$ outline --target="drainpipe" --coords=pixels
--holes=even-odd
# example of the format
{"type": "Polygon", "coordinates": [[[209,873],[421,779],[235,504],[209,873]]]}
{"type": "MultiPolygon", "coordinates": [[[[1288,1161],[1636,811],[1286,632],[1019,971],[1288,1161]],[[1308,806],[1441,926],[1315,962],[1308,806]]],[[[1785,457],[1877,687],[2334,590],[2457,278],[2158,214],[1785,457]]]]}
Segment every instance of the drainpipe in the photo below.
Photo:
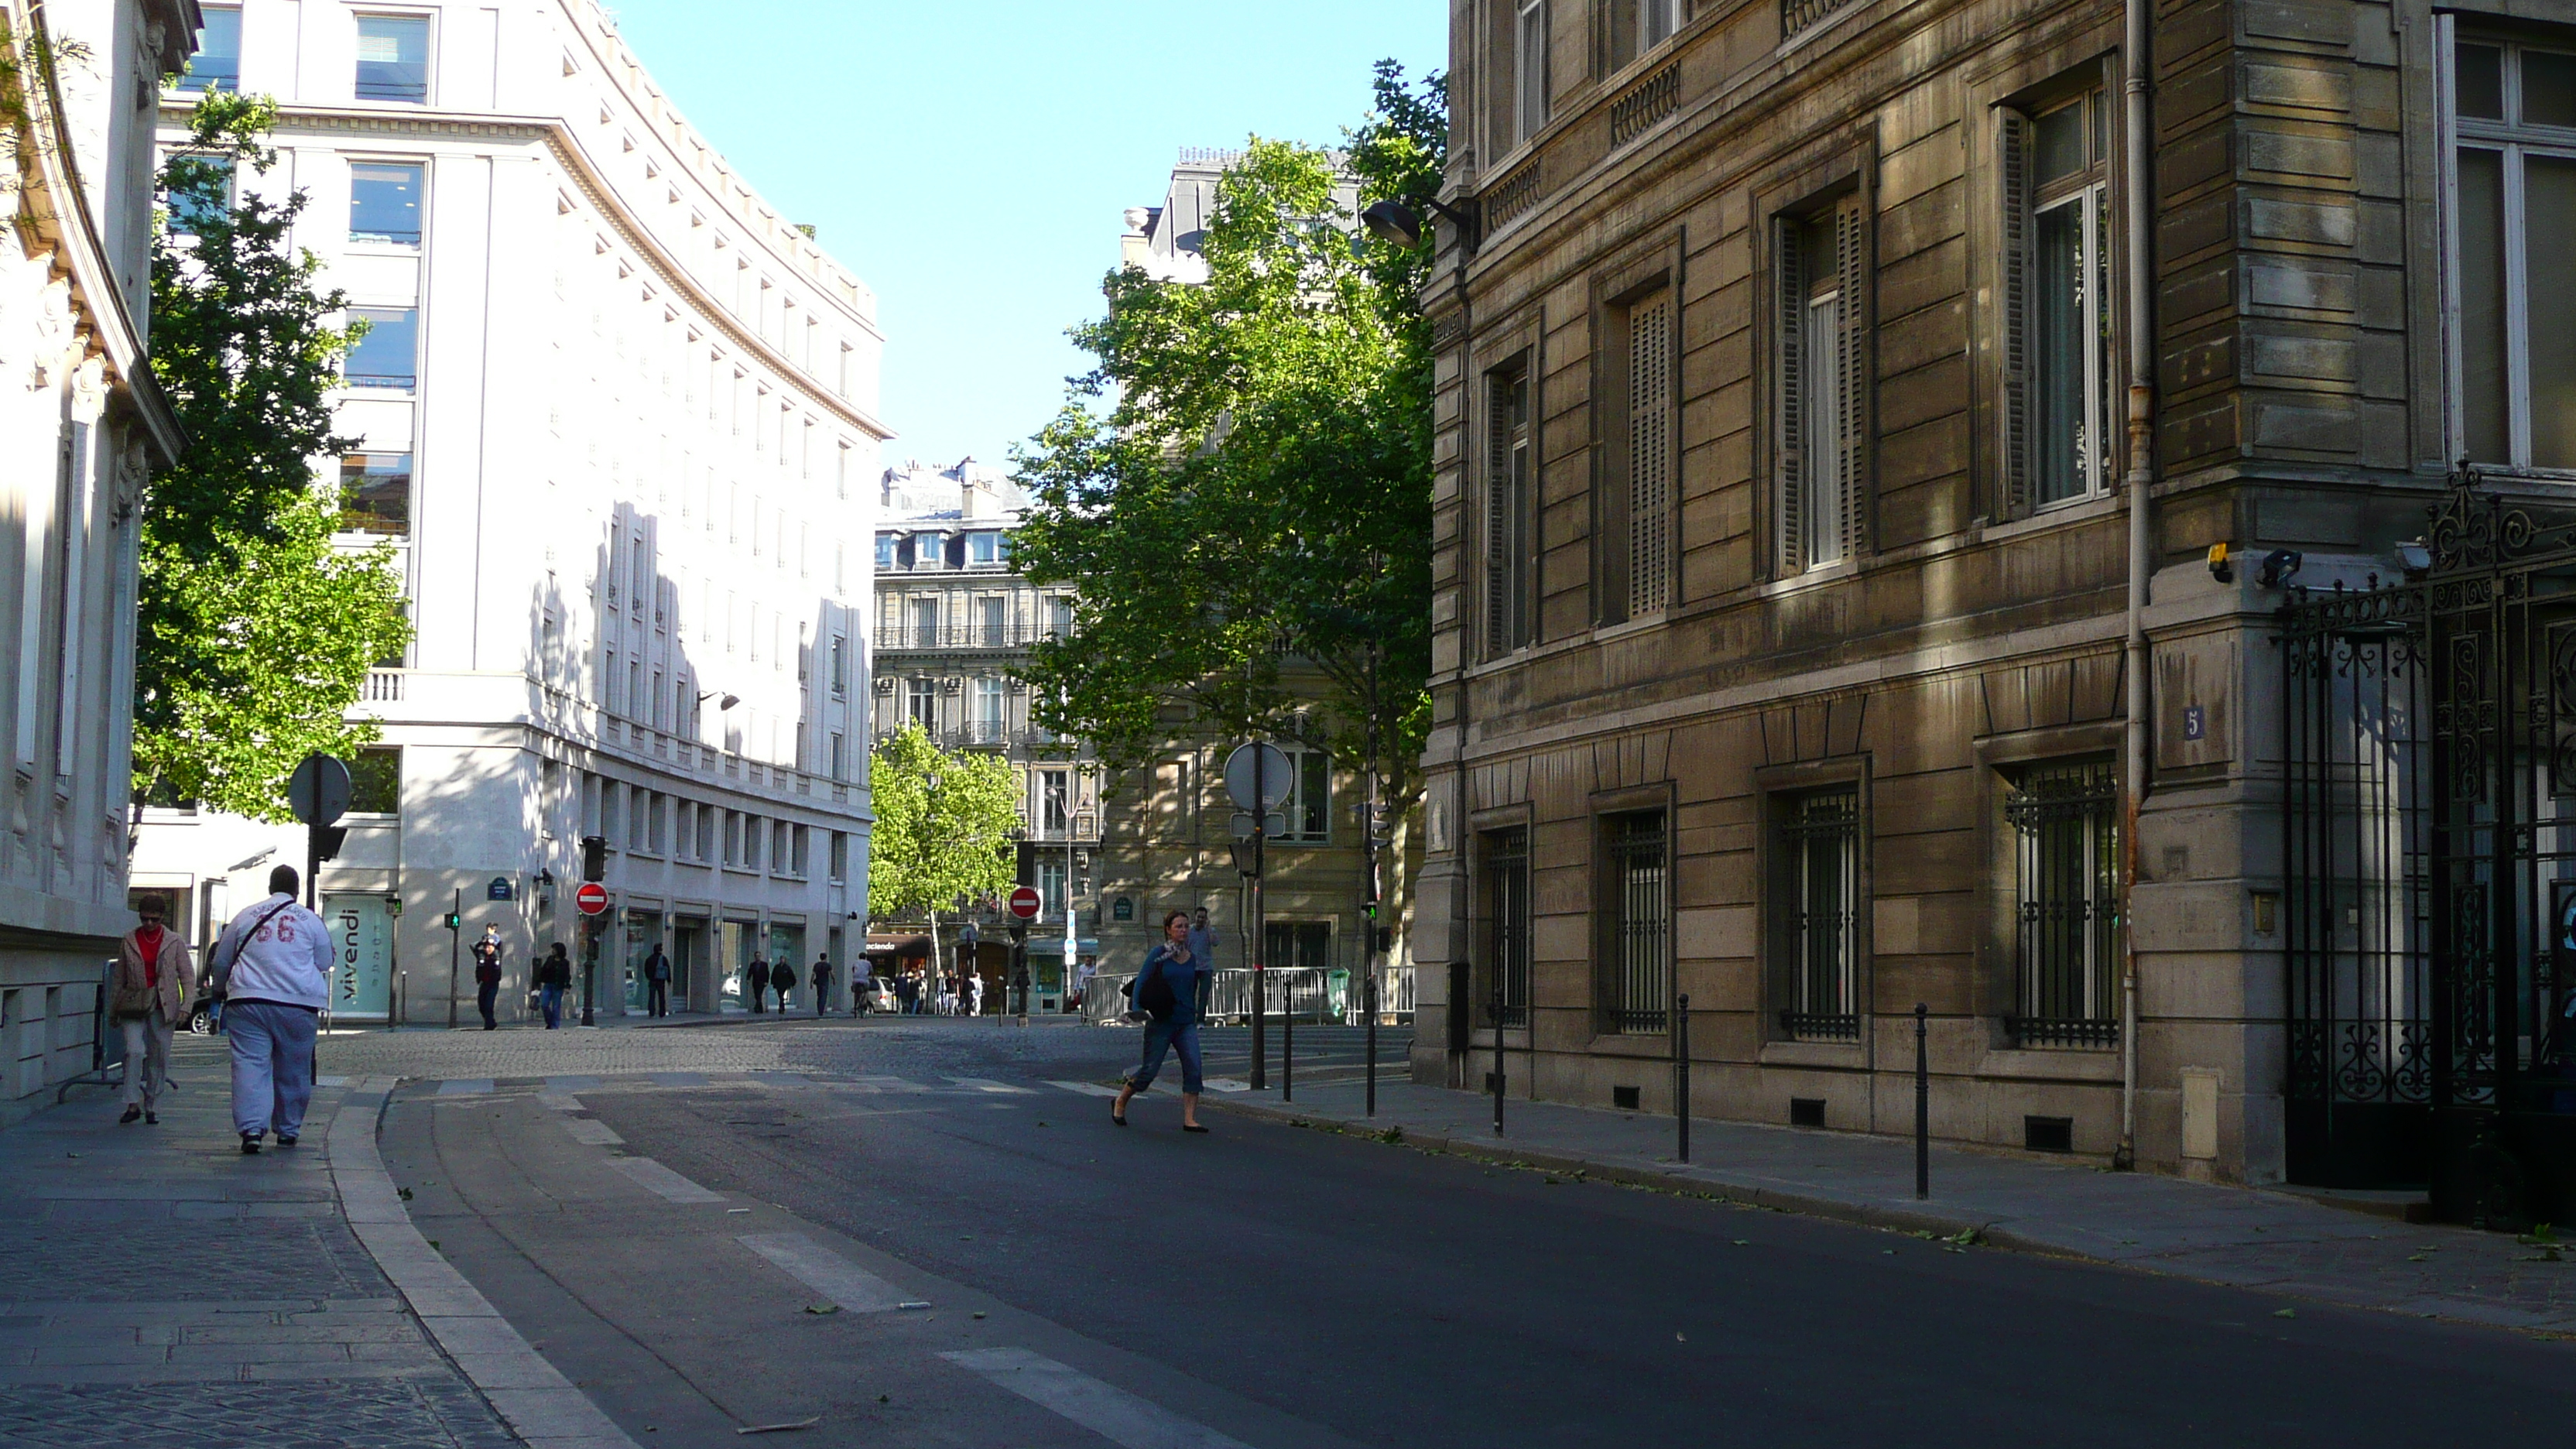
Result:
{"type": "Polygon", "coordinates": [[[2151,515],[2154,350],[2152,329],[2150,44],[2152,19],[2151,0],[2124,0],[2125,198],[2128,342],[2128,466],[2125,482],[2129,528],[2123,802],[2123,922],[2121,1130],[2113,1165],[2120,1170],[2134,1169],[2136,1158],[2136,1102],[2138,1081],[2139,959],[2134,902],[2140,851],[2138,832],[2140,805],[2147,787],[2148,647],[2144,621],[2152,572],[2151,515]]]}

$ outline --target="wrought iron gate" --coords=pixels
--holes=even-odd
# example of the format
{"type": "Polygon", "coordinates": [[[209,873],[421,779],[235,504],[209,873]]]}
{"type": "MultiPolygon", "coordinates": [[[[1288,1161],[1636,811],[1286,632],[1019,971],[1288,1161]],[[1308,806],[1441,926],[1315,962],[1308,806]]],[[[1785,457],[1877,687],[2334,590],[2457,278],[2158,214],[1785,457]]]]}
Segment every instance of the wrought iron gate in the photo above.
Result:
{"type": "Polygon", "coordinates": [[[2556,516],[2485,490],[2466,472],[2432,513],[2430,569],[2419,580],[2304,596],[2283,611],[2286,746],[2283,925],[2289,1014],[2288,1163],[2291,1180],[2344,1187],[2427,1183],[2443,1217],[2505,1225],[2576,1211],[2576,706],[2576,515],[2556,516]]]}

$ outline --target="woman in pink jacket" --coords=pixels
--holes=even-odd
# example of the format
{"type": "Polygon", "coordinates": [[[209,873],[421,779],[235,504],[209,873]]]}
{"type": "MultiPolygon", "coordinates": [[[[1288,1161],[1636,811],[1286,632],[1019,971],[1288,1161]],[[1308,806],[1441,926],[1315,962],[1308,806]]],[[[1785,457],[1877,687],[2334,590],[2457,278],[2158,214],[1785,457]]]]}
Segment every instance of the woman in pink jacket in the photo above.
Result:
{"type": "Polygon", "coordinates": [[[144,897],[136,908],[141,923],[122,940],[109,1010],[123,1033],[125,1064],[122,1125],[141,1120],[157,1126],[157,1100],[166,1082],[174,1028],[187,1017],[196,984],[191,952],[182,935],[164,928],[166,906],[160,897],[144,897]]]}

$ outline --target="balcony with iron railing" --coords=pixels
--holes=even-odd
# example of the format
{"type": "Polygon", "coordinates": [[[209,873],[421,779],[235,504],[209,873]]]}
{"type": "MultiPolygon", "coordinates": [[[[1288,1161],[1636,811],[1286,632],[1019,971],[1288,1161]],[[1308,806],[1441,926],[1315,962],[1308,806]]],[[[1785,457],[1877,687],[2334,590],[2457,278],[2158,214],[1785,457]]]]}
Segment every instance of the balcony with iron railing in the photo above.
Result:
{"type": "Polygon", "coordinates": [[[991,625],[975,624],[880,626],[876,632],[876,647],[881,651],[896,650],[1023,649],[1051,635],[1046,631],[1030,625],[991,625]]]}

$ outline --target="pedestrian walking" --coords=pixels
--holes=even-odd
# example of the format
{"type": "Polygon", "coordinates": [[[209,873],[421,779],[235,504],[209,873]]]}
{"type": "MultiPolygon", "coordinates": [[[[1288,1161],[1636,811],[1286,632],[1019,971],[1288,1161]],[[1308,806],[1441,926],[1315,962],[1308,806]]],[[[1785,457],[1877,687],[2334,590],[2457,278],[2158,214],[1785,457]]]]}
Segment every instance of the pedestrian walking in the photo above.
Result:
{"type": "Polygon", "coordinates": [[[898,1014],[909,1015],[918,1014],[919,999],[921,990],[918,973],[907,971],[897,975],[894,988],[898,1014]]]}
{"type": "Polygon", "coordinates": [[[660,1018],[668,1016],[668,989],[671,976],[671,964],[658,940],[645,963],[648,1000],[648,1017],[660,1018]]]}
{"type": "Polygon", "coordinates": [[[1191,955],[1188,942],[1191,917],[1174,910],[1164,920],[1165,940],[1149,954],[1133,983],[1133,1005],[1147,1015],[1140,1068],[1129,1075],[1113,1105],[1113,1121],[1121,1127],[1128,1126],[1127,1109],[1133,1098],[1151,1087],[1168,1053],[1178,1051],[1183,1074],[1183,1130],[1194,1134],[1208,1131],[1196,1121],[1203,1085],[1202,1060],[1196,1028],[1198,1013],[1198,978],[1208,969],[1191,955]]]}
{"type": "Polygon", "coordinates": [[[110,1008],[123,1034],[125,1053],[122,1125],[141,1120],[157,1126],[157,1099],[167,1081],[171,1043],[175,1027],[187,1017],[196,984],[191,952],[183,937],[164,928],[167,907],[160,896],[146,896],[137,904],[138,926],[122,938],[110,1008]]]}
{"type": "Polygon", "coordinates": [[[743,967],[742,993],[748,1003],[750,1011],[756,1014],[766,1012],[765,997],[770,975],[770,968],[765,958],[755,957],[743,967]]]}
{"type": "Polygon", "coordinates": [[[835,972],[827,954],[818,954],[818,958],[809,971],[813,991],[814,1013],[819,1019],[830,1007],[830,989],[835,972]]]}
{"type": "Polygon", "coordinates": [[[474,975],[477,991],[477,1007],[487,1031],[497,1029],[496,1006],[497,996],[502,980],[502,950],[497,924],[486,924],[483,937],[471,947],[475,963],[474,975]]]}
{"type": "Polygon", "coordinates": [[[777,997],[777,1009],[782,1015],[788,1011],[788,995],[798,984],[798,974],[793,958],[782,957],[771,969],[770,981],[777,997]]]}
{"type": "Polygon", "coordinates": [[[1212,926],[1208,908],[1202,905],[1194,911],[1188,937],[1189,950],[1203,972],[1211,973],[1217,969],[1218,957],[1217,953],[1221,940],[1220,933],[1212,926]]]}
{"type": "Polygon", "coordinates": [[[539,985],[544,1026],[549,1030],[559,1029],[561,1020],[562,1004],[571,984],[571,964],[565,946],[560,942],[554,942],[539,969],[539,985]]]}
{"type": "Polygon", "coordinates": [[[335,955],[321,920],[295,900],[301,879],[293,866],[280,865],[270,871],[269,897],[242,910],[224,932],[209,963],[214,979],[227,995],[227,1033],[231,1046],[233,1115],[243,1155],[258,1153],[265,1135],[274,1130],[279,1147],[295,1147],[312,1091],[318,1014],[327,1001],[327,978],[335,955]]]}
{"type": "Polygon", "coordinates": [[[963,976],[961,983],[961,1014],[971,1017],[980,1015],[983,993],[983,983],[979,972],[970,971],[963,976]]]}

